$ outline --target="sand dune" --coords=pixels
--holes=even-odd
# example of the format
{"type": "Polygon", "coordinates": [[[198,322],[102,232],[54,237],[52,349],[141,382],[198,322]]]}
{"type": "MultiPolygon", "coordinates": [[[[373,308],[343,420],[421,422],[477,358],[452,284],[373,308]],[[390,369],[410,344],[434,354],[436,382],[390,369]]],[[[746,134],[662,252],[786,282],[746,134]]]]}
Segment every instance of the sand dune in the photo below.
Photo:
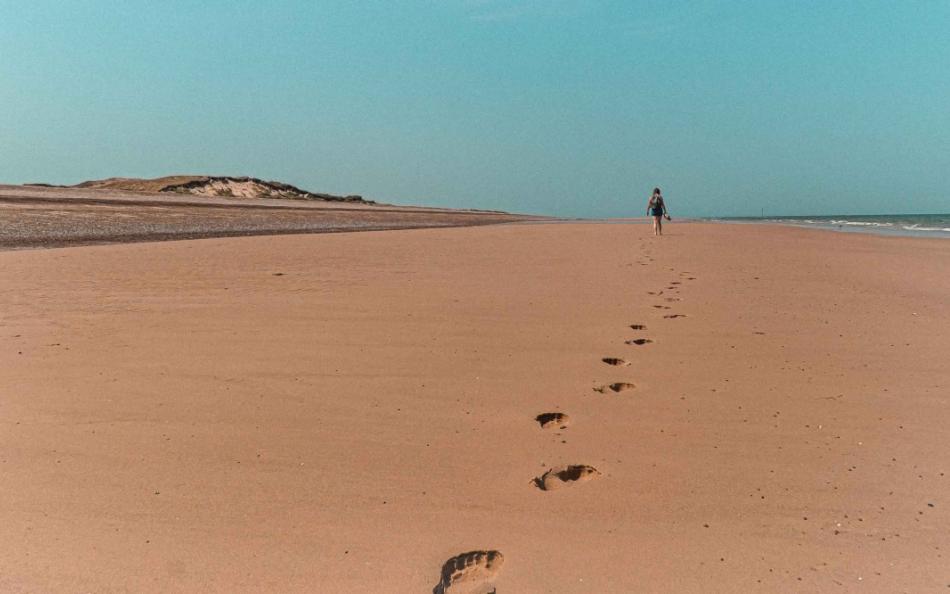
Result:
{"type": "Polygon", "coordinates": [[[357,195],[342,196],[307,191],[286,183],[245,176],[173,175],[150,179],[115,177],[105,179],[84,181],[73,186],[54,186],[47,184],[31,184],[40,187],[57,187],[154,193],[172,193],[247,199],[248,198],[311,200],[338,202],[372,203],[357,195]]]}
{"type": "Polygon", "coordinates": [[[753,226],[677,224],[655,239],[646,225],[543,224],[327,235],[256,237],[0,252],[0,522],[0,592],[518,592],[944,592],[950,582],[950,455],[947,448],[950,318],[950,242],[753,226]]]}

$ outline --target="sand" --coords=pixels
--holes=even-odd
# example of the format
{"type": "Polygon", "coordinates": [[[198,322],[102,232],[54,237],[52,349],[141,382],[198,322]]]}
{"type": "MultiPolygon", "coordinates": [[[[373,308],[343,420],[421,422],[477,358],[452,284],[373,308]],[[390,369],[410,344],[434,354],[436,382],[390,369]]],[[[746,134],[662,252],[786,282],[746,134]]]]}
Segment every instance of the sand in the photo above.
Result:
{"type": "Polygon", "coordinates": [[[492,211],[448,209],[312,200],[225,197],[159,192],[141,192],[96,188],[16,186],[0,185],[0,250],[223,237],[466,226],[542,219],[547,218],[492,211]]]}
{"type": "Polygon", "coordinates": [[[497,593],[567,592],[945,592],[950,582],[950,452],[945,439],[950,421],[950,242],[744,225],[674,224],[658,239],[642,224],[532,224],[346,234],[233,238],[0,252],[0,589],[4,592],[467,592],[497,587],[497,593]]]}

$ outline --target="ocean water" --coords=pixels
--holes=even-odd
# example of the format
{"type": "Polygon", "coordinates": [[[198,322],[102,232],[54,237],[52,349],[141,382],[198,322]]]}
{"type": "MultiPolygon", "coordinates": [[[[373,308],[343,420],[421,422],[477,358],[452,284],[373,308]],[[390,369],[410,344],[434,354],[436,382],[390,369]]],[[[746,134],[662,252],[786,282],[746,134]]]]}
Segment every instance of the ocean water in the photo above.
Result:
{"type": "Polygon", "coordinates": [[[716,218],[711,220],[734,222],[763,223],[780,224],[848,232],[857,232],[894,235],[950,238],[950,214],[936,214],[916,215],[852,215],[818,216],[768,217],[750,217],[716,218]]]}

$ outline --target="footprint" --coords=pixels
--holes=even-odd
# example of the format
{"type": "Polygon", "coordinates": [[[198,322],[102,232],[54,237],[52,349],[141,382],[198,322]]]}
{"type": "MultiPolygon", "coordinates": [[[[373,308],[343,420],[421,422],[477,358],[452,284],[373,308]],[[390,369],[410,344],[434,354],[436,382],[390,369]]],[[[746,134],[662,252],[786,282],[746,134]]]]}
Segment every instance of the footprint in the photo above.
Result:
{"type": "Polygon", "coordinates": [[[676,302],[681,301],[681,299],[676,297],[669,297],[665,298],[665,301],[670,302],[676,302]]]}
{"type": "Polygon", "coordinates": [[[504,562],[504,557],[498,550],[472,551],[458,555],[450,559],[443,565],[439,584],[433,590],[433,594],[490,594],[495,592],[495,588],[491,582],[496,578],[504,562]]]}
{"type": "Polygon", "coordinates": [[[615,366],[628,366],[631,364],[623,359],[619,358],[606,357],[601,360],[608,365],[615,366]]]}
{"type": "Polygon", "coordinates": [[[636,386],[634,384],[625,382],[617,382],[615,383],[609,384],[594,388],[594,392],[595,391],[602,393],[606,393],[610,391],[618,393],[630,390],[635,389],[636,386]]]}
{"type": "Polygon", "coordinates": [[[541,476],[533,480],[535,484],[540,490],[549,491],[574,483],[586,482],[600,476],[601,473],[593,467],[588,465],[570,465],[550,469],[541,476]]]}
{"type": "Polygon", "coordinates": [[[662,316],[666,319],[673,319],[687,317],[685,314],[671,314],[662,316]]]}
{"type": "Polygon", "coordinates": [[[654,305],[653,307],[657,309],[671,309],[671,307],[662,305],[654,305]]]}
{"type": "Polygon", "coordinates": [[[679,281],[671,281],[670,285],[678,285],[682,283],[679,281]]]}
{"type": "Polygon", "coordinates": [[[630,325],[630,328],[636,330],[642,330],[646,329],[646,326],[641,324],[634,324],[630,325]]]}
{"type": "Polygon", "coordinates": [[[625,344],[632,345],[637,345],[639,346],[652,343],[653,341],[650,339],[645,339],[641,338],[639,339],[634,339],[626,341],[625,344]]]}
{"type": "Polygon", "coordinates": [[[557,427],[563,429],[569,425],[571,421],[570,417],[566,414],[557,412],[552,412],[548,413],[543,413],[536,416],[535,419],[540,425],[542,429],[547,429],[557,427]]]}

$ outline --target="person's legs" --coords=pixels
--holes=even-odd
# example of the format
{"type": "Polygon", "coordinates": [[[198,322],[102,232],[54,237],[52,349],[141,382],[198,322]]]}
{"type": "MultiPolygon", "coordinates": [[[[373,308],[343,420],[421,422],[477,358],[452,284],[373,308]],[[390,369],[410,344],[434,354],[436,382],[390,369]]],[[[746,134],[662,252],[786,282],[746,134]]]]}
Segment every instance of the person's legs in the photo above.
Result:
{"type": "Polygon", "coordinates": [[[662,235],[662,225],[661,216],[654,216],[654,235],[662,235]]]}

